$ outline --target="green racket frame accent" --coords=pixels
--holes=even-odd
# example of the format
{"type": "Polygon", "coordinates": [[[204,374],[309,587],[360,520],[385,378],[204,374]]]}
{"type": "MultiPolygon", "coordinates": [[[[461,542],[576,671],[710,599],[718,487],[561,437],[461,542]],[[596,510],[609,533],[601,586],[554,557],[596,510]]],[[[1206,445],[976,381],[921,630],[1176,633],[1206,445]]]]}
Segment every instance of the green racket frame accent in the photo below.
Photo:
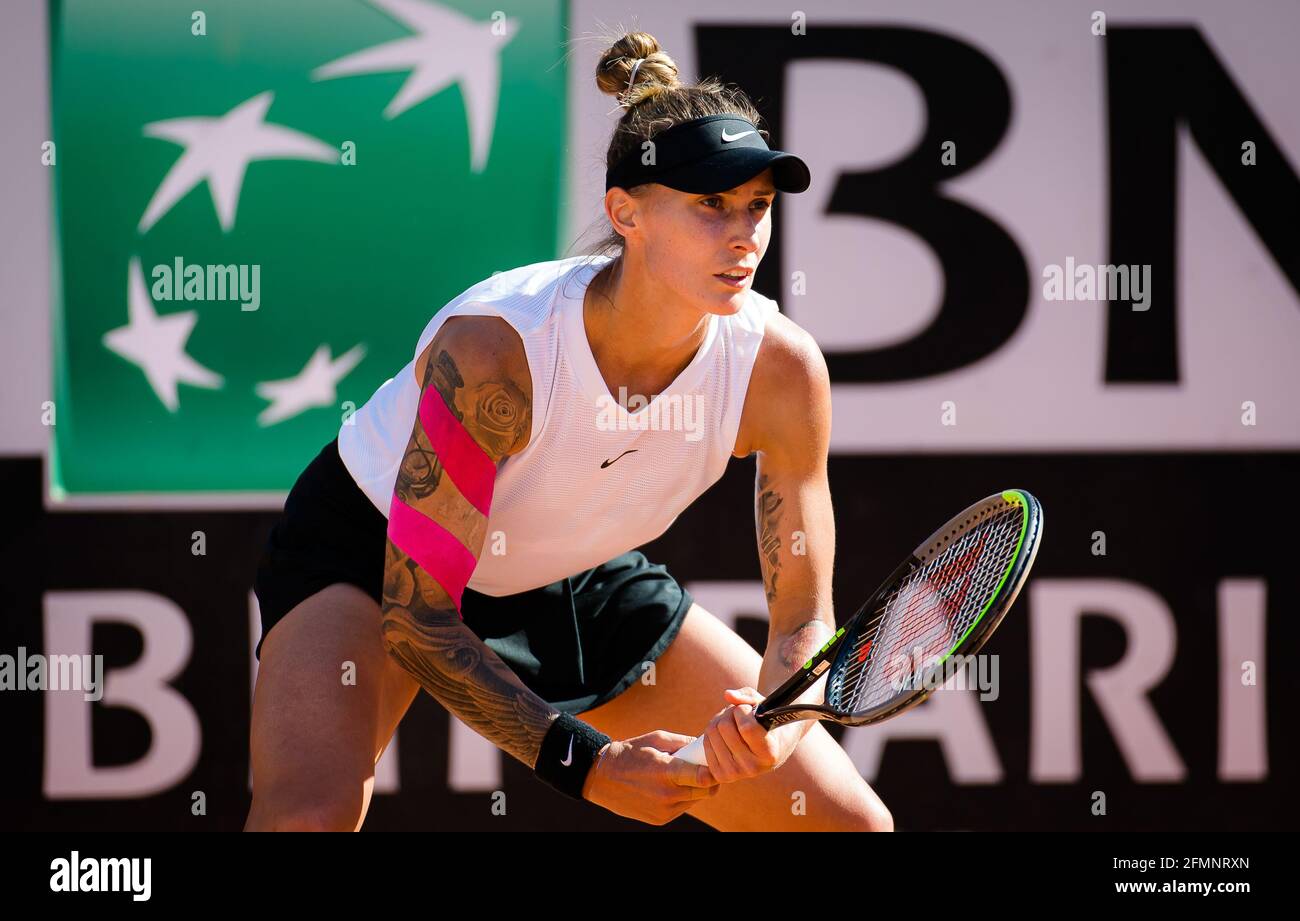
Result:
{"type": "Polygon", "coordinates": [[[1030,518],[1031,506],[1032,497],[1018,490],[1007,490],[1002,493],[1002,498],[1011,504],[1019,506],[1022,510],[1021,525],[1016,547],[1011,560],[988,601],[967,630],[937,664],[936,668],[941,667],[956,650],[960,648],[970,634],[983,619],[992,605],[1002,597],[1002,590],[1010,574],[1014,571],[1019,560],[1030,518]]]}

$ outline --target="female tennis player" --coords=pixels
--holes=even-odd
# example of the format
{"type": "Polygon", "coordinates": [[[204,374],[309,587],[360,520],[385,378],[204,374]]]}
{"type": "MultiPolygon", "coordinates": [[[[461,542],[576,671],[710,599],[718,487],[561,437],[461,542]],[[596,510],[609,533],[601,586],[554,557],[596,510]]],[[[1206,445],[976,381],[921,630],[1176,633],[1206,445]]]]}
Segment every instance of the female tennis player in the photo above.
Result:
{"type": "Polygon", "coordinates": [[[368,809],[376,763],[419,688],[561,792],[647,823],[662,824],[686,812],[720,830],[889,830],[892,816],[827,731],[815,721],[762,730],[751,711],[831,635],[834,531],[826,468],[830,423],[829,373],[815,342],[750,285],[769,242],[775,193],[806,190],[809,172],[800,158],[766,147],[757,111],[742,93],[711,80],[687,86],[652,35],[631,32],[608,49],[597,66],[597,86],[625,107],[608,149],[604,210],[614,235],[593,253],[502,272],[471,287],[436,313],[420,337],[412,361],[377,391],[301,474],[269,539],[255,582],[263,623],[251,734],[253,793],[246,829],[358,829],[368,809]],[[634,549],[662,534],[684,508],[721,477],[730,458],[757,454],[756,539],[771,618],[764,656],[696,603],[668,572],[634,549]],[[707,768],[671,757],[704,731],[707,768]],[[355,663],[356,685],[340,681],[343,662],[355,663]]]}

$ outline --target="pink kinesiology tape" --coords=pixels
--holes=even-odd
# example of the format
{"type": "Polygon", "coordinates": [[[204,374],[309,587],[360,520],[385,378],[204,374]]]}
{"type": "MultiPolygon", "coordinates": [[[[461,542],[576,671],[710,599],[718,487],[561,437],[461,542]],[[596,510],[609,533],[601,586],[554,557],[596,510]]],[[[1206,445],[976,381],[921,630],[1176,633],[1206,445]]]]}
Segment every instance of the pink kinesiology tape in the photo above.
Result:
{"type": "Polygon", "coordinates": [[[394,493],[390,508],[388,538],[445,589],[460,612],[464,590],[477,562],[473,554],[452,534],[435,521],[407,505],[394,493]]]}
{"type": "Polygon", "coordinates": [[[484,515],[488,515],[497,468],[491,459],[453,415],[435,387],[425,387],[419,407],[419,417],[426,436],[442,467],[465,498],[484,515]]]}

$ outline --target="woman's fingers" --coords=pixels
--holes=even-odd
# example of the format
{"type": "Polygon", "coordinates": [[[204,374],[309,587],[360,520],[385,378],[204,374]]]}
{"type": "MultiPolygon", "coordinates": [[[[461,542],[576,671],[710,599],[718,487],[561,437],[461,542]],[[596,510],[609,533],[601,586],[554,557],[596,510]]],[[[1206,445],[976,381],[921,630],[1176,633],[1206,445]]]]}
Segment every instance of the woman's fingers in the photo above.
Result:
{"type": "Polygon", "coordinates": [[[770,737],[768,731],[753,717],[753,707],[746,704],[736,707],[732,712],[733,719],[738,735],[743,741],[752,757],[758,771],[769,769],[774,765],[776,757],[776,741],[770,737]]]}
{"type": "Polygon", "coordinates": [[[725,783],[740,779],[741,774],[729,749],[718,734],[718,726],[711,724],[704,736],[704,745],[706,756],[711,773],[720,783],[725,783]]]}

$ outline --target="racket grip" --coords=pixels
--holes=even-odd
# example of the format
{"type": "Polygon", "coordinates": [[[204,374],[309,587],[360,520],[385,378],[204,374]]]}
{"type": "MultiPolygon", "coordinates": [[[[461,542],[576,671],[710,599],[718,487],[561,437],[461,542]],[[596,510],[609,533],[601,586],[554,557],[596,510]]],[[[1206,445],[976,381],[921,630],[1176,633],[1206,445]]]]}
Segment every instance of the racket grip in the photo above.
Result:
{"type": "MultiPolygon", "coordinates": [[[[788,720],[770,716],[768,710],[788,702],[816,681],[823,672],[824,667],[810,670],[803,670],[791,677],[788,681],[760,703],[753,713],[756,720],[763,728],[769,731],[777,725],[788,720]]],[[[674,757],[696,765],[707,765],[707,759],[704,748],[704,735],[700,734],[690,743],[674,753],[674,757]]],[[[822,650],[823,656],[828,648],[844,632],[843,627],[822,650]]]]}
{"type": "Polygon", "coordinates": [[[674,753],[674,757],[696,765],[707,765],[707,761],[704,746],[704,735],[697,737],[689,744],[674,753]]]}
{"type": "MultiPolygon", "coordinates": [[[[704,735],[702,734],[674,753],[674,757],[696,765],[707,765],[707,759],[704,747],[704,735]]],[[[769,730],[777,726],[777,721],[755,710],[755,718],[765,729],[769,730]]]]}

